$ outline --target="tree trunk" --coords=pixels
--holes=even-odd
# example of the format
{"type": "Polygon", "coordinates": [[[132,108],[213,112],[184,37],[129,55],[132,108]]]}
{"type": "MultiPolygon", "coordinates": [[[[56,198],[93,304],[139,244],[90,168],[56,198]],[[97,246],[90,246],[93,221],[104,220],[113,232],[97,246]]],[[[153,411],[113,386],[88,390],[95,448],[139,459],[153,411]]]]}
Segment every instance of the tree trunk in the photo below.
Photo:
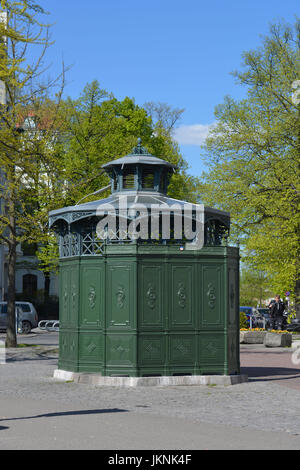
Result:
{"type": "Polygon", "coordinates": [[[8,280],[7,315],[8,319],[7,324],[6,347],[17,347],[16,323],[15,312],[15,291],[16,269],[16,250],[17,246],[16,231],[15,204],[14,195],[14,191],[11,191],[11,195],[8,201],[9,226],[8,249],[8,280]]]}
{"type": "Polygon", "coordinates": [[[45,283],[44,285],[45,293],[44,298],[44,302],[47,302],[49,300],[50,290],[50,272],[44,272],[45,283]]]}
{"type": "Polygon", "coordinates": [[[12,243],[9,247],[8,260],[8,299],[7,312],[8,318],[6,340],[6,347],[17,347],[16,327],[15,314],[15,282],[16,260],[16,243],[12,243]]]}

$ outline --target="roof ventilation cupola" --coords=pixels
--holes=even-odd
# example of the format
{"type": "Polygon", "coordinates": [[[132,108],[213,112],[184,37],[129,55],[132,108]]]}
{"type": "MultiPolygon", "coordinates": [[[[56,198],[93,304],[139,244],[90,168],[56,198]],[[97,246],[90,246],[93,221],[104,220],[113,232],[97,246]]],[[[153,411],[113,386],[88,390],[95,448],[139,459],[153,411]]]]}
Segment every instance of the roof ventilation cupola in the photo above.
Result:
{"type": "Polygon", "coordinates": [[[141,145],[141,139],[139,138],[136,146],[132,149],[131,153],[121,158],[111,161],[101,167],[110,175],[111,181],[112,193],[135,192],[152,192],[166,194],[170,177],[176,167],[170,163],[154,156],[150,154],[146,148],[141,145]]]}

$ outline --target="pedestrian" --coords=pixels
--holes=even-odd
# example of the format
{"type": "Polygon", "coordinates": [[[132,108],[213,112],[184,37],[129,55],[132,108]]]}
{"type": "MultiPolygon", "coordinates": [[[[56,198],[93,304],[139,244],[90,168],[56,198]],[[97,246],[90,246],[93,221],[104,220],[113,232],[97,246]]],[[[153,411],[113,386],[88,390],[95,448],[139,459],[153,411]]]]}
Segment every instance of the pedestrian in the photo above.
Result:
{"type": "Polygon", "coordinates": [[[271,303],[270,302],[269,309],[270,307],[271,324],[271,328],[275,330],[281,330],[283,326],[284,322],[284,318],[283,314],[285,310],[285,305],[281,300],[279,295],[275,295],[275,301],[271,303]]]}

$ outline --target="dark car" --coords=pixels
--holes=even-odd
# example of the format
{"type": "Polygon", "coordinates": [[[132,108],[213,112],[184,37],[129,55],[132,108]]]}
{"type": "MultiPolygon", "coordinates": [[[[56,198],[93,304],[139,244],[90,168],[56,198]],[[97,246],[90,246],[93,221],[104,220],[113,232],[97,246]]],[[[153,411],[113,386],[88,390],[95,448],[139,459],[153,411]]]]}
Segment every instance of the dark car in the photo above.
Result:
{"type": "Polygon", "coordinates": [[[259,314],[263,316],[265,320],[265,328],[268,328],[270,326],[270,322],[271,320],[269,308],[257,308],[259,314]]]}
{"type": "Polygon", "coordinates": [[[269,308],[265,307],[267,308],[258,307],[257,309],[259,313],[260,313],[265,316],[269,316],[269,308]]]}
{"type": "Polygon", "coordinates": [[[292,320],[290,324],[288,324],[286,328],[288,332],[289,331],[293,331],[298,332],[300,331],[300,319],[296,318],[292,320]]]}

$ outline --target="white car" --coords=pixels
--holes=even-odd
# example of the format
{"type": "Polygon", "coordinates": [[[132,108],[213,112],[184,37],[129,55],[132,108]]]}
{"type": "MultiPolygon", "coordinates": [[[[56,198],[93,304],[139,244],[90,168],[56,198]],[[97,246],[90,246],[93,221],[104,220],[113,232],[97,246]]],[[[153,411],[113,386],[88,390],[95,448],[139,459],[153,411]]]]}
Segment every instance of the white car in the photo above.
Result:
{"type": "MultiPolygon", "coordinates": [[[[35,308],[31,302],[16,301],[15,306],[21,310],[21,320],[20,318],[21,323],[22,333],[29,334],[32,328],[36,328],[38,325],[38,316],[35,308]]],[[[7,330],[7,302],[1,300],[0,305],[0,330],[7,330]]]]}

